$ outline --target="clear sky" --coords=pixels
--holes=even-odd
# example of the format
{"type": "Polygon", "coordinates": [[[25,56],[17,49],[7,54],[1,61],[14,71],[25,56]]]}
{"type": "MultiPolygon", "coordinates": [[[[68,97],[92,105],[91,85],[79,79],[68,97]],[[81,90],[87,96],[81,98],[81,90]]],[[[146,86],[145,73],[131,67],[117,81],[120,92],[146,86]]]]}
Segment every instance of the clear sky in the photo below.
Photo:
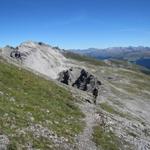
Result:
{"type": "Polygon", "coordinates": [[[118,46],[136,46],[141,45],[146,46],[150,46],[150,0],[0,0],[0,47],[4,46],[7,44],[11,45],[15,45],[19,44],[24,41],[30,40],[37,41],[42,41],[52,45],[60,46],[62,48],[86,48],[93,47],[100,48],[118,46]]]}

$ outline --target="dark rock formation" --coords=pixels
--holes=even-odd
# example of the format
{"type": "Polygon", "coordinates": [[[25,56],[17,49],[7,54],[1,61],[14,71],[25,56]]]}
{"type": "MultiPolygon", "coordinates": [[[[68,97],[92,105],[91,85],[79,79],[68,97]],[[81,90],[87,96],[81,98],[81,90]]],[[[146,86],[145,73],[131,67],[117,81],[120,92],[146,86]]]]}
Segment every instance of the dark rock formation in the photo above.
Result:
{"type": "Polygon", "coordinates": [[[69,71],[68,70],[63,72],[63,77],[61,81],[63,83],[67,85],[69,84],[70,74],[69,76],[69,71]]]}
{"type": "Polygon", "coordinates": [[[63,83],[67,85],[70,85],[79,89],[85,91],[93,93],[94,88],[99,89],[100,84],[101,86],[101,81],[100,81],[93,75],[88,72],[84,69],[75,68],[71,68],[71,69],[64,71],[59,74],[59,76],[58,80],[63,83]]]}
{"type": "Polygon", "coordinates": [[[19,51],[15,50],[10,53],[10,57],[18,59],[21,59],[21,53],[19,51]]]}

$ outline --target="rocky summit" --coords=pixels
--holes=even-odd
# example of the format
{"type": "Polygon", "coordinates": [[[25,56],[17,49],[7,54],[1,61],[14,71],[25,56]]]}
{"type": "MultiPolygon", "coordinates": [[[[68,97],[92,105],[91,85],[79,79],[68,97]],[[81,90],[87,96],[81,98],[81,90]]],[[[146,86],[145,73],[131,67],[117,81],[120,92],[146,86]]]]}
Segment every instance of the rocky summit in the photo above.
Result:
{"type": "Polygon", "coordinates": [[[31,41],[23,43],[16,47],[7,46],[0,49],[0,150],[14,149],[17,150],[23,149],[32,150],[45,150],[49,149],[56,150],[150,150],[150,76],[139,68],[139,66],[126,61],[110,60],[101,61],[69,52],[40,42],[34,42],[31,41]]]}
{"type": "Polygon", "coordinates": [[[9,60],[10,59],[14,61],[17,61],[21,65],[36,71],[46,75],[54,79],[57,78],[57,74],[65,69],[67,69],[67,65],[65,57],[59,52],[59,50],[41,42],[35,42],[29,41],[23,43],[17,47],[14,48],[10,46],[6,46],[6,47],[2,49],[2,56],[9,60]]]}

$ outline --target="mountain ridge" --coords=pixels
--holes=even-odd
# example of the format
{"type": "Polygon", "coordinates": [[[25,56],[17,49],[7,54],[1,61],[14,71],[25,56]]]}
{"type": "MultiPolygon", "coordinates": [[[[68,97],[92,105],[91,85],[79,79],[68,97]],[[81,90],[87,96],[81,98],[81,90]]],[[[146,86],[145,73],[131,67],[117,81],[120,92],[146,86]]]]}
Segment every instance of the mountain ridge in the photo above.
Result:
{"type": "Polygon", "coordinates": [[[142,65],[148,68],[150,68],[150,60],[149,60],[147,64],[144,65],[144,63],[140,63],[139,60],[148,59],[150,59],[150,51],[150,47],[142,47],[144,46],[134,47],[131,46],[127,47],[115,47],[103,49],[92,48],[83,50],[69,50],[75,53],[77,53],[83,55],[89,56],[94,58],[102,60],[107,59],[115,59],[126,60],[137,64],[142,65]]]}
{"type": "Polygon", "coordinates": [[[28,67],[46,75],[47,75],[54,79],[57,78],[57,74],[61,71],[65,70],[67,67],[66,62],[65,64],[66,59],[65,58],[59,51],[59,50],[52,47],[48,45],[41,42],[36,42],[28,41],[22,43],[18,46],[14,48],[10,46],[7,46],[1,49],[2,50],[1,55],[4,57],[9,59],[11,54],[13,56],[11,56],[15,61],[15,55],[18,51],[19,57],[17,60],[21,63],[21,65],[28,67]]]}
{"type": "Polygon", "coordinates": [[[18,48],[14,48],[8,47],[3,49],[0,53],[0,109],[4,113],[0,115],[0,119],[3,120],[3,125],[0,123],[0,129],[2,133],[0,140],[0,145],[7,149],[8,148],[21,149],[49,149],[78,150],[98,150],[102,149],[107,150],[150,150],[150,118],[149,114],[150,100],[150,77],[147,75],[142,73],[138,66],[126,61],[110,60],[101,61],[56,48],[44,46],[41,42],[24,44],[18,48]],[[91,92],[80,90],[82,88],[72,87],[72,84],[77,77],[76,83],[82,86],[91,84],[94,85],[95,81],[100,81],[99,93],[96,102],[95,106],[93,96],[91,92]],[[47,74],[47,69],[43,72],[32,66],[32,63],[26,64],[26,60],[33,60],[30,58],[34,58],[34,62],[38,61],[43,68],[49,66],[52,72],[54,72],[57,78],[53,78],[53,74],[47,74]],[[60,73],[66,74],[69,71],[71,71],[71,81],[67,76],[67,80],[63,75],[62,78],[69,81],[69,85],[65,82],[59,82],[58,78],[60,73]],[[59,67],[56,60],[65,63],[65,68],[58,70],[50,66],[54,64],[59,67]],[[45,54],[51,55],[50,62],[45,55],[45,54]],[[17,118],[25,118],[23,120],[17,118]],[[46,61],[48,63],[42,63],[46,61]]]}

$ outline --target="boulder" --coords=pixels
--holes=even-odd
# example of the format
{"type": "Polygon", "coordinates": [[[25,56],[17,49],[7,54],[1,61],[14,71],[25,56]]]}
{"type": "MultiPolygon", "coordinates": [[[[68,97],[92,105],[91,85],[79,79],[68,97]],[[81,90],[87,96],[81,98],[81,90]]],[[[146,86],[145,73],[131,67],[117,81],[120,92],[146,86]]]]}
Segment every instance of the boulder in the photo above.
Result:
{"type": "Polygon", "coordinates": [[[58,81],[59,81],[67,85],[69,85],[84,91],[90,92],[94,92],[92,91],[96,88],[99,89],[100,84],[101,86],[101,81],[98,80],[97,77],[96,77],[88,72],[84,69],[78,68],[71,68],[68,70],[66,70],[60,73],[59,76],[58,81]]]}

